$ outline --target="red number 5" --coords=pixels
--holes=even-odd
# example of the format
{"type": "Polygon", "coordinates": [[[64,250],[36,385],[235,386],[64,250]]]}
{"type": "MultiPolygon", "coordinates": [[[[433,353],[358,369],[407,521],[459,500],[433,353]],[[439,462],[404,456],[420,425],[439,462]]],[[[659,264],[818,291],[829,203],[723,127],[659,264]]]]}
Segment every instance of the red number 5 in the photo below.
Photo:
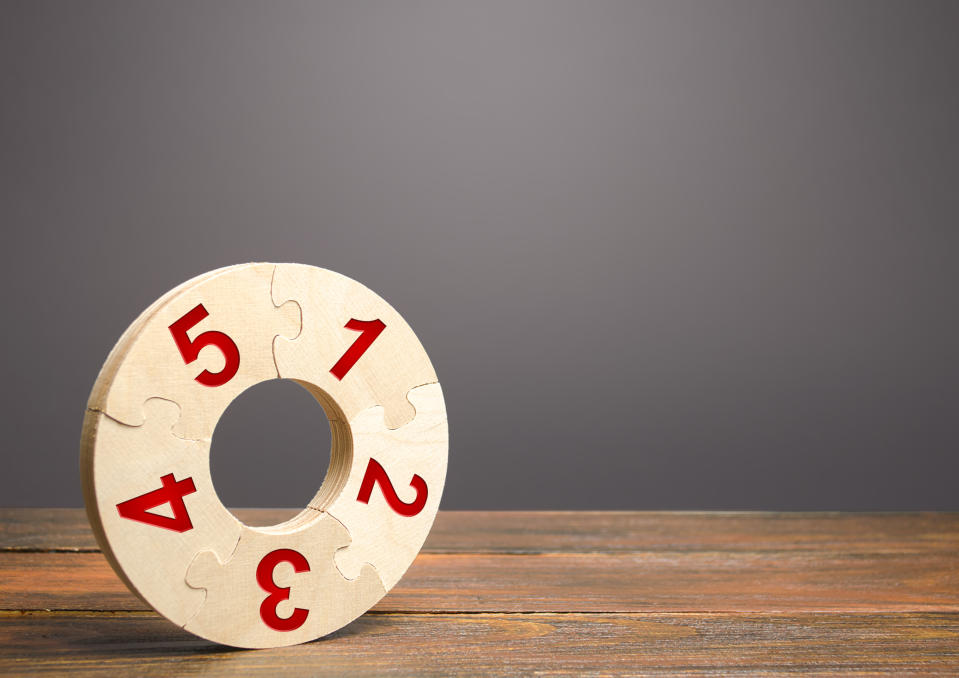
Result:
{"type": "Polygon", "coordinates": [[[278,587],[273,580],[273,573],[277,565],[281,562],[287,562],[293,565],[294,571],[298,573],[311,571],[308,562],[303,555],[293,549],[279,549],[271,552],[264,557],[259,564],[256,571],[256,581],[262,589],[270,594],[260,605],[260,616],[267,626],[278,631],[292,631],[303,625],[307,618],[309,611],[303,608],[295,608],[292,614],[286,618],[279,617],[276,611],[278,604],[290,598],[290,587],[278,587]]]}
{"type": "Polygon", "coordinates": [[[212,387],[224,385],[237,373],[240,363],[240,355],[237,346],[229,336],[219,331],[208,331],[204,332],[191,341],[187,333],[193,327],[209,315],[203,304],[199,304],[170,325],[169,329],[185,363],[190,364],[196,360],[202,348],[211,345],[219,349],[225,357],[225,367],[219,372],[213,373],[205,369],[194,379],[201,384],[212,387]]]}

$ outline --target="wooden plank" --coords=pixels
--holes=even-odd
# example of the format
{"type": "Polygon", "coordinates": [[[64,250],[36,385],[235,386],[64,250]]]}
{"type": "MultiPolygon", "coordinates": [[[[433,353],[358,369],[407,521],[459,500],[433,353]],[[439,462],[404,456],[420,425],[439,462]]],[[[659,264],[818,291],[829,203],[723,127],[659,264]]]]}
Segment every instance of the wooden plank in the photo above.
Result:
{"type": "MultiPolygon", "coordinates": [[[[849,553],[920,553],[928,551],[959,550],[959,513],[850,513],[678,512],[498,512],[440,511],[423,551],[429,553],[524,553],[579,552],[630,553],[644,551],[825,551],[838,550],[849,553]]],[[[96,544],[82,509],[0,509],[0,551],[98,551],[96,544]]],[[[264,526],[290,517],[290,509],[234,509],[239,519],[264,526]]]]}
{"type": "Polygon", "coordinates": [[[890,552],[959,551],[959,513],[859,513],[685,512],[440,512],[426,546],[430,552],[533,553],[610,553],[710,551],[745,552],[832,551],[873,553],[890,552]]]}
{"type": "MultiPolygon", "coordinates": [[[[535,553],[561,551],[593,551],[630,552],[638,548],[640,514],[636,512],[592,512],[582,513],[548,512],[494,512],[440,511],[422,552],[535,553]]],[[[28,509],[0,509],[0,551],[56,551],[95,552],[99,551],[83,509],[28,509]]],[[[295,512],[291,509],[232,509],[239,519],[251,525],[271,525],[290,518],[295,512]]]]}
{"type": "MultiPolygon", "coordinates": [[[[885,553],[865,557],[857,553],[726,553],[718,552],[656,553],[640,554],[469,555],[465,554],[421,554],[405,577],[375,609],[380,611],[469,612],[679,612],[816,610],[825,611],[959,611],[959,554],[952,552],[915,554],[885,553]]],[[[128,592],[99,553],[0,553],[0,609],[144,610],[144,604],[128,592]]]]}
{"type": "Polygon", "coordinates": [[[55,550],[88,551],[95,549],[95,540],[83,509],[61,508],[2,508],[0,512],[0,551],[22,550],[27,551],[48,551],[55,550]]]}
{"type": "Polygon", "coordinates": [[[0,674],[99,673],[148,675],[265,673],[379,675],[518,674],[747,674],[786,673],[959,674],[959,514],[769,514],[465,512],[441,513],[425,551],[393,592],[359,621],[316,643],[276,650],[239,652],[205,642],[156,617],[128,592],[93,546],[82,511],[0,510],[0,610],[0,662],[0,674]],[[20,612],[49,608],[60,612],[20,612]]]}
{"type": "Polygon", "coordinates": [[[306,645],[258,651],[236,651],[203,641],[151,614],[61,613],[0,613],[0,673],[7,675],[42,675],[46,674],[163,676],[201,674],[208,676],[265,675],[494,675],[637,675],[651,673],[706,675],[732,675],[806,672],[829,676],[837,673],[955,675],[959,670],[959,614],[864,614],[735,615],[725,614],[588,615],[438,615],[368,614],[333,635],[306,645]]]}

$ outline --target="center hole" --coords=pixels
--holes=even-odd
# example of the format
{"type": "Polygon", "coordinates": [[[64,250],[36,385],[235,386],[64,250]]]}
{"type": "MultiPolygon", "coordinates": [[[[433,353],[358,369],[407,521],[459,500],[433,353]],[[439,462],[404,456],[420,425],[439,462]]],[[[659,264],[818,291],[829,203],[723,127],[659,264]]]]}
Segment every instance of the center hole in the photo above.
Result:
{"type": "Polygon", "coordinates": [[[276,379],[256,384],[236,397],[222,415],[216,427],[211,448],[211,472],[217,495],[226,507],[276,509],[256,517],[243,510],[233,511],[241,521],[250,526],[270,526],[289,520],[300,513],[314,497],[326,477],[331,455],[331,430],[327,416],[313,395],[294,381],[276,379]]]}

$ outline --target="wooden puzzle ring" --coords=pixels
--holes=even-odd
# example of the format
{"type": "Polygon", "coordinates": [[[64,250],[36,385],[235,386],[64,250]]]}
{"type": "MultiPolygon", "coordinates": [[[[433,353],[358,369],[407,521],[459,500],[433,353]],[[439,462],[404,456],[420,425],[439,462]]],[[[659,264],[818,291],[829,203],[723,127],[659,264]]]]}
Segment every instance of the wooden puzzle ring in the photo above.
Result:
{"type": "Polygon", "coordinates": [[[81,440],[81,466],[87,513],[103,554],[132,591],[168,619],[203,638],[238,647],[271,647],[305,642],[337,630],[370,608],[397,583],[421,548],[435,516],[445,480],[448,444],[446,413],[442,392],[426,352],[402,317],[381,298],[361,284],[332,271],[295,264],[246,264],[213,271],[183,283],[156,301],[123,334],[101,370],[90,397],[81,440]],[[294,519],[272,527],[246,527],[225,508],[214,491],[209,465],[210,440],[219,417],[235,397],[256,383],[280,377],[296,381],[317,398],[331,424],[331,465],[313,501],[294,519]]]}

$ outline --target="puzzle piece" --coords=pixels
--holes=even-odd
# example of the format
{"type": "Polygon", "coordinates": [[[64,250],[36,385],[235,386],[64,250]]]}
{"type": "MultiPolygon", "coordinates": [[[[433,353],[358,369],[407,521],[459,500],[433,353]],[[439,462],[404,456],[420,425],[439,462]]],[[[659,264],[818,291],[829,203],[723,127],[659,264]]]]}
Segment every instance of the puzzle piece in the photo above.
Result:
{"type": "Polygon", "coordinates": [[[192,587],[206,590],[206,601],[186,624],[185,629],[210,640],[239,647],[275,647],[308,641],[336,630],[368,610],[387,592],[373,567],[366,564],[352,580],[344,578],[333,564],[333,553],[350,542],[349,533],[339,522],[324,513],[308,510],[290,524],[264,529],[244,527],[235,551],[227,561],[208,551],[198,554],[187,572],[186,583],[192,587]]]}
{"type": "Polygon", "coordinates": [[[214,491],[209,470],[209,446],[206,442],[181,439],[173,435],[172,428],[181,415],[176,403],[161,399],[148,399],[143,405],[146,419],[141,426],[126,426],[98,412],[87,411],[83,449],[84,487],[87,509],[105,556],[131,589],[163,615],[182,626],[203,604],[203,594],[187,586],[182,578],[197,552],[208,548],[226,557],[234,551],[242,525],[225,509],[214,491]]]}
{"type": "Polygon", "coordinates": [[[111,380],[91,396],[90,408],[101,411],[121,423],[136,426],[143,422],[142,404],[150,397],[159,397],[178,403],[188,403],[174,428],[174,434],[185,439],[210,440],[219,417],[233,399],[251,385],[278,376],[272,352],[274,338],[278,336],[296,337],[300,332],[300,311],[295,301],[274,306],[270,292],[275,265],[271,264],[250,264],[223,270],[179,291],[153,310],[120,349],[111,380]]]}
{"type": "Polygon", "coordinates": [[[383,407],[374,407],[355,415],[350,422],[353,444],[353,456],[349,477],[342,491],[325,510],[349,530],[353,543],[336,553],[335,562],[344,576],[352,578],[368,563],[374,565],[387,591],[396,584],[417,555],[429,531],[439,505],[447,469],[448,427],[444,401],[440,385],[436,383],[412,389],[407,396],[416,413],[412,421],[397,429],[386,427],[383,407]],[[418,476],[425,485],[425,502],[419,505],[423,491],[415,487],[413,477],[418,476]]]}
{"type": "Polygon", "coordinates": [[[362,411],[374,406],[384,406],[387,428],[398,428],[411,420],[416,412],[405,396],[410,389],[437,381],[436,375],[424,349],[407,323],[386,301],[358,282],[332,271],[298,264],[277,264],[272,287],[272,299],[278,305],[293,299],[302,308],[302,331],[293,339],[278,337],[274,342],[275,361],[279,377],[306,380],[328,393],[349,420],[362,411]],[[363,324],[378,320],[383,323],[382,334],[366,334],[363,324]],[[357,353],[362,353],[340,377],[330,371],[335,367],[344,368],[357,353]],[[361,321],[356,330],[346,328],[351,321],[361,321]],[[372,336],[372,343],[363,345],[372,336]]]}
{"type": "Polygon", "coordinates": [[[232,269],[242,268],[250,264],[242,264],[222,268],[199,275],[175,287],[163,295],[142,312],[124,332],[114,346],[103,365],[88,400],[87,409],[102,410],[101,404],[107,393],[114,377],[130,344],[140,330],[155,314],[162,307],[186,290],[202,281],[222,274],[232,269]]]}

